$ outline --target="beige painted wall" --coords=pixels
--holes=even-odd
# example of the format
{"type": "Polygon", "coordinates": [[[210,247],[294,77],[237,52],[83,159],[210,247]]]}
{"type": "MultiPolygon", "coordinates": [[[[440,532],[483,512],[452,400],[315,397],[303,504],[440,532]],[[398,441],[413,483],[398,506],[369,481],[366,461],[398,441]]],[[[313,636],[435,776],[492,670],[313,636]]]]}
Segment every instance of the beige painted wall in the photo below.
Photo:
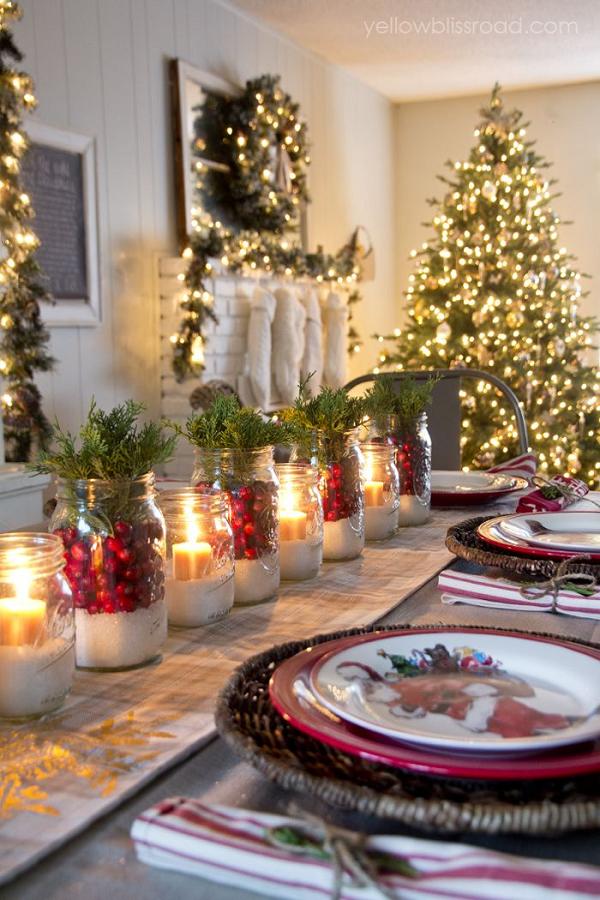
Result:
{"type": "MultiPolygon", "coordinates": [[[[356,313],[362,333],[393,327],[396,317],[394,278],[393,108],[388,101],[347,74],[214,0],[21,0],[25,16],[16,29],[17,42],[25,54],[24,68],[35,78],[39,105],[36,118],[47,124],[93,136],[96,140],[101,268],[102,322],[98,328],[53,328],[51,350],[59,362],[55,373],[38,378],[47,411],[72,428],[80,423],[92,393],[103,406],[131,396],[146,401],[152,413],[158,412],[159,384],[158,310],[156,304],[155,257],[176,252],[170,109],[167,85],[167,60],[182,57],[197,66],[237,82],[268,72],[282,74],[282,85],[298,100],[309,125],[313,162],[309,176],[313,199],[309,221],[310,242],[336,251],[359,222],[370,230],[377,250],[377,280],[365,286],[365,301],[356,313]]],[[[354,374],[367,369],[374,356],[373,347],[353,359],[354,374]]]]}
{"type": "MultiPolygon", "coordinates": [[[[527,136],[538,140],[537,150],[553,163],[549,173],[560,181],[555,188],[563,194],[555,203],[561,218],[574,221],[560,230],[561,242],[577,256],[579,269],[594,277],[586,285],[591,292],[582,305],[586,313],[600,315],[600,115],[600,81],[585,84],[506,92],[506,102],[523,110],[525,121],[532,122],[527,136]]],[[[430,232],[420,224],[430,218],[431,212],[425,198],[443,195],[444,185],[435,177],[444,171],[444,160],[465,159],[474,141],[472,133],[478,121],[478,110],[487,99],[482,95],[436,101],[402,104],[396,107],[395,158],[397,166],[396,195],[397,213],[397,294],[403,307],[405,301],[400,295],[407,285],[412,266],[408,256],[411,249],[420,245],[430,232]]]]}

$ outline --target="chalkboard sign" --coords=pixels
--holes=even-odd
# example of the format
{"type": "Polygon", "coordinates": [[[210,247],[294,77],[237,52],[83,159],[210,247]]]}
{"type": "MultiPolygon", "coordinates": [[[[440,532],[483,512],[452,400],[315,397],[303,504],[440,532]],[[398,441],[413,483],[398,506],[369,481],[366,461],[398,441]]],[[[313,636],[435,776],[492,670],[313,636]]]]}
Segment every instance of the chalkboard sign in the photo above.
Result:
{"type": "Polygon", "coordinates": [[[48,291],[55,302],[42,304],[42,313],[47,324],[59,326],[96,325],[100,314],[96,212],[96,188],[94,143],[91,137],[62,131],[35,121],[26,124],[31,146],[23,158],[22,178],[24,189],[29,194],[35,215],[32,225],[40,241],[36,256],[48,291]]]}
{"type": "Polygon", "coordinates": [[[34,227],[41,244],[36,256],[48,285],[48,289],[55,299],[74,301],[89,298],[87,275],[84,190],[81,154],[38,143],[32,143],[24,159],[22,173],[24,186],[31,199],[35,213],[34,227]]]}

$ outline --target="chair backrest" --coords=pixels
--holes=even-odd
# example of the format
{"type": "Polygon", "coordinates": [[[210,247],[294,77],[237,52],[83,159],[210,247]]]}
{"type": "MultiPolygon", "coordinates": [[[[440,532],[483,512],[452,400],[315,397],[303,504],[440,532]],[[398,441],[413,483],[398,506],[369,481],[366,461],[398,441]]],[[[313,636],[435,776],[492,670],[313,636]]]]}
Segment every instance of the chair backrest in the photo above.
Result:
{"type": "Polygon", "coordinates": [[[429,427],[432,439],[432,465],[434,469],[459,470],[461,465],[460,441],[461,421],[461,412],[459,392],[461,379],[470,378],[479,381],[485,381],[495,386],[506,398],[515,415],[521,453],[527,452],[529,443],[526,423],[521,406],[516,396],[509,386],[497,376],[492,373],[481,370],[465,368],[444,369],[425,371],[400,371],[382,375],[368,374],[354,379],[345,386],[348,392],[363,384],[369,384],[383,377],[388,377],[399,385],[403,379],[410,376],[417,380],[423,380],[436,376],[441,379],[434,388],[431,409],[429,413],[429,427]]]}

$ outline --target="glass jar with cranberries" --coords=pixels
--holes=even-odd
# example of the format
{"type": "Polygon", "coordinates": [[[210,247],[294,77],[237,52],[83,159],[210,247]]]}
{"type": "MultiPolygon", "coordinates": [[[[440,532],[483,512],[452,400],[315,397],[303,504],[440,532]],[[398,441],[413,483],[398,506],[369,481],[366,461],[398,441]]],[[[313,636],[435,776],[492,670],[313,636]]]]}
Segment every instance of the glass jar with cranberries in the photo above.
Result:
{"type": "Polygon", "coordinates": [[[167,615],[164,593],[165,525],[163,516],[155,501],[154,475],[149,473],[138,478],[125,480],[59,479],[57,489],[57,504],[48,529],[62,538],[65,550],[65,573],[72,587],[76,629],[76,660],[79,668],[117,670],[142,665],[156,659],[167,635],[167,615]]]}
{"type": "Polygon", "coordinates": [[[365,546],[365,510],[363,458],[359,442],[359,428],[342,433],[330,434],[315,433],[316,443],[313,464],[318,465],[321,473],[320,487],[323,504],[324,530],[323,559],[328,560],[347,560],[359,556],[365,546]]]}
{"type": "Polygon", "coordinates": [[[426,413],[424,412],[412,419],[403,420],[393,416],[391,424],[391,437],[397,448],[397,465],[400,482],[400,499],[399,526],[411,526],[424,524],[429,520],[431,513],[431,458],[432,448],[426,413]]]}
{"type": "Polygon", "coordinates": [[[217,449],[196,447],[192,482],[198,490],[220,489],[229,496],[235,556],[234,593],[235,605],[249,605],[275,598],[280,582],[280,570],[278,524],[278,480],[274,463],[274,448],[270,446],[257,449],[217,449]]]}

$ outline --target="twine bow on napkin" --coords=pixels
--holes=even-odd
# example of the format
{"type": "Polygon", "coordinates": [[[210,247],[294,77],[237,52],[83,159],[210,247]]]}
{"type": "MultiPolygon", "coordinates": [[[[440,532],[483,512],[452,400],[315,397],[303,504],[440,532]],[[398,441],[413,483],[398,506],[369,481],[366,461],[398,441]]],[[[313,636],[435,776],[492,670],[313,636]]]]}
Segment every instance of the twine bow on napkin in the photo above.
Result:
{"type": "MultiPolygon", "coordinates": [[[[571,504],[580,500],[586,495],[580,491],[574,488],[569,484],[564,481],[559,481],[555,479],[550,479],[542,475],[535,475],[530,480],[531,485],[540,490],[546,499],[553,499],[560,496],[565,497],[571,504]]],[[[593,499],[588,497],[585,501],[599,508],[600,508],[600,503],[593,499]]]]}
{"type": "Polygon", "coordinates": [[[367,835],[328,824],[318,816],[310,815],[292,805],[289,813],[300,818],[301,822],[295,819],[267,830],[266,839],[273,846],[295,855],[312,857],[330,861],[333,868],[332,900],[338,900],[342,895],[344,875],[348,873],[355,887],[370,888],[387,900],[399,900],[399,895],[387,889],[379,880],[381,867],[394,871],[407,877],[416,877],[418,873],[409,863],[396,857],[370,853],[366,845],[367,835]]]}
{"type": "Polygon", "coordinates": [[[569,589],[583,596],[592,596],[598,586],[598,581],[592,573],[572,572],[566,572],[567,567],[574,562],[590,560],[588,555],[578,555],[563,560],[557,568],[555,576],[543,582],[530,583],[522,587],[520,592],[524,599],[531,600],[539,600],[550,594],[552,598],[551,612],[556,612],[561,589],[569,589]]]}

